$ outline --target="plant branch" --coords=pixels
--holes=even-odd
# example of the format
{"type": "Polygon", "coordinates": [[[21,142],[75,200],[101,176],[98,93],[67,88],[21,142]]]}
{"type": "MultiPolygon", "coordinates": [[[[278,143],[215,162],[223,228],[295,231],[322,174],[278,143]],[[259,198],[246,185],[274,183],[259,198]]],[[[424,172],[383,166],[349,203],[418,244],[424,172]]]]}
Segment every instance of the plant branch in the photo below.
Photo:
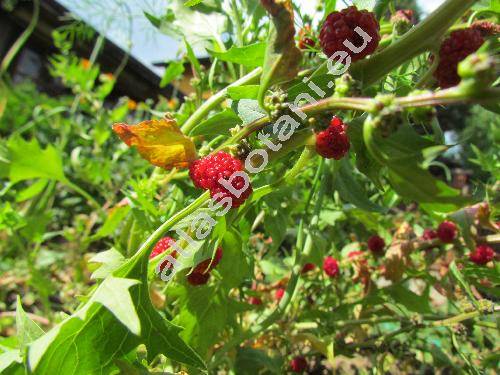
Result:
{"type": "Polygon", "coordinates": [[[353,65],[350,71],[353,77],[361,81],[367,86],[376,82],[388,73],[405,62],[432,48],[463,13],[478,1],[476,0],[447,0],[445,3],[418,25],[413,28],[396,42],[370,58],[359,62],[353,65]]]}
{"type": "Polygon", "coordinates": [[[209,99],[196,110],[182,126],[182,130],[184,134],[188,134],[198,122],[202,121],[208,114],[211,110],[224,101],[227,97],[228,93],[228,89],[232,87],[236,87],[252,83],[257,81],[260,76],[262,72],[262,68],[256,68],[254,70],[235,82],[227,86],[209,99]]]}

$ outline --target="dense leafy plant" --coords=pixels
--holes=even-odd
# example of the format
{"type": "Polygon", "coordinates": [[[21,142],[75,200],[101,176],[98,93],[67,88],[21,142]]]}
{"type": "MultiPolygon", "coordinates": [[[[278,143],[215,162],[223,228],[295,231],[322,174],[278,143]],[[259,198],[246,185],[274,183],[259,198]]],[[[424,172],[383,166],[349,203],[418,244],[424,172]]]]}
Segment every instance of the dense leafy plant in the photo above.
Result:
{"type": "Polygon", "coordinates": [[[500,229],[497,223],[498,156],[470,143],[457,156],[475,155],[466,162],[478,169],[471,184],[473,194],[465,194],[431,173],[435,168],[449,170],[439,157],[454,151],[447,143],[434,108],[459,104],[475,105],[463,135],[473,139],[472,129],[490,129],[480,144],[495,150],[498,130],[497,41],[498,1],[449,0],[419,24],[411,11],[396,11],[397,1],[354,2],[355,6],[336,13],[336,1],[325,1],[314,20],[304,15],[290,0],[170,1],[164,14],[144,14],[157,29],[183,41],[186,53],[167,67],[162,86],[181,78],[186,61],[191,64],[193,93],[179,107],[122,100],[111,107],[102,104],[112,89],[117,75],[103,74],[93,59],[83,60],[72,54],[72,32],[63,29],[53,36],[60,53],[51,60],[51,71],[72,90],[72,97],[52,99],[36,92],[31,85],[14,86],[4,77],[0,131],[5,135],[0,148],[0,176],[5,182],[0,209],[5,278],[26,277],[49,321],[23,310],[31,295],[15,299],[17,333],[0,341],[0,369],[6,373],[146,373],[154,370],[195,373],[265,373],[349,371],[349,366],[372,372],[462,371],[477,374],[495,370],[498,363],[497,307],[499,277],[495,254],[500,229]],[[64,285],[62,308],[50,300],[57,285],[64,285]],[[211,57],[208,70],[193,51],[203,47],[211,57]],[[488,119],[488,125],[474,122],[480,118],[488,119]],[[49,327],[43,330],[32,318],[49,327]]]}

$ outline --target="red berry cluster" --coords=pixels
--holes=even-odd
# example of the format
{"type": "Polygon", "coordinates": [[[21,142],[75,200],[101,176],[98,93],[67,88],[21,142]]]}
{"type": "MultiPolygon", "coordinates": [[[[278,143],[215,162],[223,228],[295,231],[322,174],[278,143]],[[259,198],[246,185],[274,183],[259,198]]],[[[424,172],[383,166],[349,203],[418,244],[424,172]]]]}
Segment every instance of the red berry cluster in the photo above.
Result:
{"type": "Polygon", "coordinates": [[[324,259],[323,265],[323,269],[326,274],[331,278],[334,278],[338,276],[340,271],[338,261],[334,258],[330,256],[329,256],[324,259]]]}
{"type": "Polygon", "coordinates": [[[215,255],[213,259],[210,258],[203,261],[197,265],[191,273],[187,276],[187,280],[190,284],[195,286],[202,285],[206,284],[210,277],[210,273],[219,263],[222,257],[223,253],[222,248],[218,247],[216,251],[215,255]]]}
{"type": "Polygon", "coordinates": [[[283,297],[285,293],[285,289],[283,288],[277,288],[275,292],[275,300],[279,302],[283,297]]]}
{"type": "Polygon", "coordinates": [[[312,263],[307,263],[305,264],[304,264],[301,270],[302,275],[303,274],[313,271],[316,267],[316,265],[312,263]]]}
{"type": "Polygon", "coordinates": [[[386,245],[384,239],[377,235],[373,235],[368,239],[367,244],[369,250],[375,254],[379,255],[380,254],[384,251],[386,245]]]}
{"type": "Polygon", "coordinates": [[[336,11],[328,15],[322,27],[319,37],[322,49],[327,56],[331,57],[334,53],[342,51],[346,53],[351,57],[352,61],[358,61],[373,53],[377,48],[381,39],[380,34],[380,26],[374,14],[365,10],[359,11],[354,5],[339,12],[336,11]],[[355,47],[359,47],[363,46],[365,42],[362,36],[355,31],[358,26],[364,33],[368,34],[371,39],[363,50],[357,53],[352,51],[344,45],[345,40],[351,42],[355,47]]]}
{"type": "Polygon", "coordinates": [[[194,161],[190,166],[189,170],[189,174],[195,186],[202,189],[209,190],[212,197],[218,202],[223,200],[227,197],[231,198],[231,207],[236,208],[242,205],[252,192],[251,184],[243,191],[239,197],[235,195],[219,182],[226,179],[236,191],[242,191],[246,184],[245,179],[241,176],[232,177],[235,172],[243,172],[243,165],[240,160],[223,151],[220,151],[216,153],[194,161]]]}
{"type": "Polygon", "coordinates": [[[253,296],[249,298],[248,301],[250,304],[259,306],[263,304],[262,298],[253,296]]]}
{"type": "Polygon", "coordinates": [[[318,154],[325,158],[339,160],[346,155],[350,148],[349,137],[347,133],[347,127],[342,120],[334,116],[329,127],[325,130],[316,134],[316,150],[318,154]]]}
{"type": "Polygon", "coordinates": [[[448,221],[444,221],[438,226],[437,233],[437,237],[444,243],[453,243],[458,233],[458,229],[455,223],[448,221]]]}
{"type": "Polygon", "coordinates": [[[451,33],[449,37],[442,43],[439,53],[439,64],[434,74],[441,88],[448,88],[460,84],[460,78],[457,71],[458,64],[468,56],[472,54],[478,50],[484,42],[484,38],[479,30],[471,28],[458,30],[451,33]]]}
{"type": "Polygon", "coordinates": [[[295,373],[302,373],[306,371],[308,364],[306,358],[302,356],[295,356],[290,362],[290,370],[295,373]]]}
{"type": "MultiPolygon", "coordinates": [[[[170,237],[166,236],[159,240],[155,245],[149,257],[151,259],[167,251],[172,245],[175,241],[175,240],[170,237]]],[[[168,260],[165,260],[160,266],[160,271],[161,273],[166,266],[169,270],[172,266],[172,265],[168,260]]],[[[175,250],[170,254],[173,258],[177,258],[177,252],[175,250]]]]}
{"type": "Polygon", "coordinates": [[[299,49],[303,50],[307,50],[315,47],[316,43],[314,39],[313,40],[313,35],[311,31],[311,26],[307,25],[299,31],[299,41],[298,45],[299,49]]]}
{"type": "Polygon", "coordinates": [[[495,251],[490,246],[486,245],[483,244],[476,247],[475,251],[470,253],[469,255],[469,259],[473,262],[479,265],[484,265],[493,260],[495,256],[495,251]]]}
{"type": "Polygon", "coordinates": [[[438,238],[438,235],[436,231],[430,228],[428,228],[424,230],[422,237],[422,239],[428,241],[438,238]]]}

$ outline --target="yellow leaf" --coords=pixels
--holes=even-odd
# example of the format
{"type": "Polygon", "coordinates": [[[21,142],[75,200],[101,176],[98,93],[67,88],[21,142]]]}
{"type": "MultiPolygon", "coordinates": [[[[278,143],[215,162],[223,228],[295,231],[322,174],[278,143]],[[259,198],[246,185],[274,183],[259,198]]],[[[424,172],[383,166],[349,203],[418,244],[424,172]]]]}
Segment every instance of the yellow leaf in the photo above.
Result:
{"type": "Polygon", "coordinates": [[[154,165],[165,169],[180,168],[185,168],[197,157],[195,147],[193,141],[182,133],[175,120],[169,119],[143,121],[136,125],[129,125],[122,123],[113,124],[113,129],[118,136],[129,146],[135,146],[142,157],[154,165]]]}

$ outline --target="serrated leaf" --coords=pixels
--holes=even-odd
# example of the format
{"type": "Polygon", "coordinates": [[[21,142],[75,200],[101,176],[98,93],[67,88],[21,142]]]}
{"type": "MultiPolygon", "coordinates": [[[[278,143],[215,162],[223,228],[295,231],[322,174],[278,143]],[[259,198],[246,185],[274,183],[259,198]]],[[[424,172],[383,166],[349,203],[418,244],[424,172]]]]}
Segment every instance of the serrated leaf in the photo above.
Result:
{"type": "Polygon", "coordinates": [[[379,212],[385,212],[386,210],[382,207],[374,203],[368,198],[368,194],[364,188],[355,178],[353,174],[354,170],[348,159],[345,158],[339,162],[339,166],[334,176],[334,185],[343,200],[356,206],[357,207],[366,211],[379,212]]]}
{"type": "Polygon", "coordinates": [[[29,318],[23,309],[20,298],[21,297],[17,296],[16,318],[16,322],[17,340],[18,338],[20,352],[23,353],[28,344],[32,342],[44,334],[44,331],[33,321],[29,318]]]}
{"type": "Polygon", "coordinates": [[[117,269],[125,262],[125,258],[123,256],[117,249],[111,249],[106,251],[101,252],[92,257],[88,262],[91,263],[99,264],[98,268],[92,273],[91,278],[94,279],[103,279],[111,274],[117,269]]]}
{"type": "Polygon", "coordinates": [[[41,149],[37,140],[26,141],[20,137],[16,136],[9,139],[7,145],[10,163],[9,172],[9,177],[12,183],[37,178],[43,178],[57,180],[63,182],[67,181],[63,171],[63,164],[60,152],[51,145],[48,145],[45,149],[41,149]]]}
{"type": "Polygon", "coordinates": [[[238,47],[234,45],[228,50],[224,52],[208,51],[211,55],[223,61],[230,62],[242,65],[247,67],[252,68],[258,67],[263,65],[266,48],[266,42],[258,42],[256,43],[241,47],[238,47]]]}
{"type": "Polygon", "coordinates": [[[302,57],[301,51],[297,48],[294,37],[295,35],[294,18],[291,0],[261,0],[262,4],[269,14],[271,23],[267,40],[267,46],[263,66],[263,72],[261,78],[261,85],[259,93],[259,103],[263,108],[264,98],[267,91],[272,85],[288,81],[297,75],[302,57]]]}

